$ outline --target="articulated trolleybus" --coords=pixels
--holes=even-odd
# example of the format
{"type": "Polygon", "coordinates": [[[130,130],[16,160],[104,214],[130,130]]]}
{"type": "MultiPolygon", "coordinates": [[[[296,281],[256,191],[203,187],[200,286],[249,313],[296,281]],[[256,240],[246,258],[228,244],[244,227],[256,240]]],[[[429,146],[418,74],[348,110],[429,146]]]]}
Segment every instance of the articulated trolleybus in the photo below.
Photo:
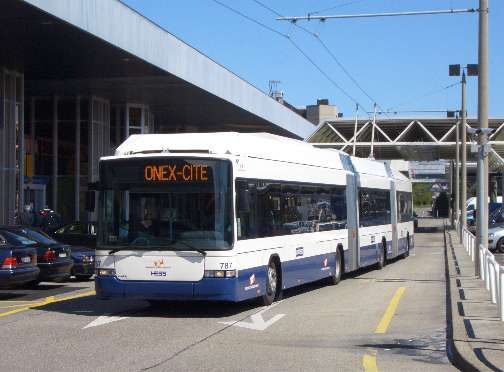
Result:
{"type": "Polygon", "coordinates": [[[207,133],[203,134],[159,134],[130,136],[117,150],[115,155],[100,159],[99,235],[96,256],[96,293],[101,298],[133,298],[153,301],[166,300],[218,300],[235,302],[258,297],[267,305],[279,297],[282,290],[313,281],[324,279],[337,285],[343,273],[372,265],[382,268],[391,258],[408,255],[414,241],[413,231],[411,185],[407,178],[380,162],[351,157],[340,151],[317,149],[306,143],[269,134],[207,133]]]}

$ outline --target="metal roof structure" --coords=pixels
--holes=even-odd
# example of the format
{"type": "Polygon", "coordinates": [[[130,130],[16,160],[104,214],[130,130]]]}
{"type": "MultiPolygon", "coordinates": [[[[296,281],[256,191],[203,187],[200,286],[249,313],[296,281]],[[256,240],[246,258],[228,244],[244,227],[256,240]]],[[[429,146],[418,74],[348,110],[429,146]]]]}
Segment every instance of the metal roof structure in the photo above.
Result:
{"type": "MultiPolygon", "coordinates": [[[[375,125],[374,150],[374,158],[379,159],[398,159],[424,161],[443,159],[455,159],[456,137],[456,124],[460,123],[460,119],[438,118],[414,119],[408,118],[378,119],[375,125]]],[[[356,136],[354,136],[355,126],[355,120],[342,120],[321,123],[306,140],[315,146],[323,148],[332,148],[352,153],[354,141],[356,138],[356,156],[365,157],[370,155],[373,120],[358,120],[356,136]]],[[[489,127],[495,129],[489,138],[493,150],[490,158],[492,169],[500,169],[504,163],[504,119],[489,119],[489,127]]],[[[467,150],[468,160],[474,158],[471,148],[471,137],[467,135],[467,150]]],[[[477,119],[468,119],[467,127],[477,128],[477,119]]]]}

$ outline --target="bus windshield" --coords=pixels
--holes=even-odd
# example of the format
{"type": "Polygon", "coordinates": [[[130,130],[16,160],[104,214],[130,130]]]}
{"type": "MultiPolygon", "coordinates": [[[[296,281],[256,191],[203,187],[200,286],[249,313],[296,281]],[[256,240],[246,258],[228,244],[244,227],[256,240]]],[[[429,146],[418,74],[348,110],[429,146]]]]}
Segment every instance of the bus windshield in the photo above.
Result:
{"type": "Polygon", "coordinates": [[[231,248],[233,236],[232,214],[231,165],[229,161],[194,158],[179,158],[167,157],[145,158],[135,158],[103,161],[100,165],[100,174],[102,189],[99,205],[99,245],[113,249],[152,249],[183,250],[189,248],[197,250],[225,250],[231,248]]]}

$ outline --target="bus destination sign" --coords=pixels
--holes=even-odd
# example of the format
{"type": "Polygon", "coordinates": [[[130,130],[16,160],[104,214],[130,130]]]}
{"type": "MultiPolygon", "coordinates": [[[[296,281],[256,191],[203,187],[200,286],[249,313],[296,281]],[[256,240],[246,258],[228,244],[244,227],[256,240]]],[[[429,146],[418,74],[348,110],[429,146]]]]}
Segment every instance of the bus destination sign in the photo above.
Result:
{"type": "Polygon", "coordinates": [[[152,182],[171,182],[175,183],[186,182],[190,183],[193,182],[209,182],[209,166],[207,165],[177,164],[171,164],[158,165],[144,165],[144,180],[152,182]]]}

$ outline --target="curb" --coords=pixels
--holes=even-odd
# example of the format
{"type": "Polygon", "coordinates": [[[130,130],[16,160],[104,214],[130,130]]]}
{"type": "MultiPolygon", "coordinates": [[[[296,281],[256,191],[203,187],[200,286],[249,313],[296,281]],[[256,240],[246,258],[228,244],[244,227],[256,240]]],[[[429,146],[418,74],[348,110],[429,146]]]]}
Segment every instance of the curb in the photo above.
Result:
{"type": "Polygon", "coordinates": [[[445,223],[444,228],[445,264],[446,294],[447,346],[447,353],[449,358],[453,365],[463,371],[482,371],[489,370],[488,367],[479,360],[474,352],[467,334],[463,318],[459,314],[457,297],[458,289],[456,281],[456,256],[452,246],[448,246],[447,236],[448,232],[445,223]]]}

